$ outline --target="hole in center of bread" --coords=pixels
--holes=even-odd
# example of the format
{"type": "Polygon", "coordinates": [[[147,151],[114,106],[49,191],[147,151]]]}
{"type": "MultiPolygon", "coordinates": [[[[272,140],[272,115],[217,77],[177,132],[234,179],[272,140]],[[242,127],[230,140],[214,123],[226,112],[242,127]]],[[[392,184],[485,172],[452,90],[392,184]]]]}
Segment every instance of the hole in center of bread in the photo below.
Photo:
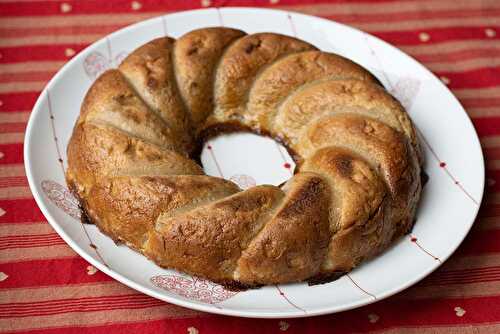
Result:
{"type": "Polygon", "coordinates": [[[250,133],[233,133],[220,135],[209,140],[204,144],[201,156],[201,160],[205,173],[212,176],[221,177],[232,181],[238,184],[242,189],[246,189],[256,185],[269,184],[278,186],[292,177],[294,172],[295,164],[286,149],[281,144],[270,138],[250,133]]]}

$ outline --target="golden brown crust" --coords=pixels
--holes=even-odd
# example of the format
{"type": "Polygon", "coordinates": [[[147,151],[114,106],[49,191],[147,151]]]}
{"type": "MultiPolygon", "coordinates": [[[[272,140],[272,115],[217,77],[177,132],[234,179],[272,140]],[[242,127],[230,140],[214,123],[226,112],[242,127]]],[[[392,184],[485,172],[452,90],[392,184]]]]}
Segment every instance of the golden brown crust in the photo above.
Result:
{"type": "Polygon", "coordinates": [[[209,120],[208,125],[220,122],[225,122],[233,120],[238,120],[245,123],[246,113],[245,106],[247,102],[248,93],[259,71],[264,67],[280,57],[288,54],[315,49],[315,47],[303,41],[287,36],[269,33],[256,33],[258,34],[248,35],[239,39],[229,47],[222,57],[218,66],[214,86],[215,109],[209,120]]]}
{"type": "Polygon", "coordinates": [[[263,71],[259,76],[249,93],[249,97],[247,115],[254,123],[267,130],[272,129],[272,123],[279,104],[290,94],[303,85],[321,79],[346,79],[350,78],[367,81],[377,84],[378,82],[372,74],[357,64],[345,58],[335,54],[318,51],[308,51],[289,55],[278,60],[263,71]]]}
{"type": "Polygon", "coordinates": [[[339,230],[332,238],[329,247],[329,253],[328,260],[324,264],[322,273],[347,272],[351,270],[363,261],[376,255],[386,248],[396,234],[399,238],[402,234],[397,232],[390,223],[386,216],[387,204],[385,200],[370,219],[347,228],[339,230]]]}
{"type": "Polygon", "coordinates": [[[172,55],[172,51],[175,40],[167,37],[159,38],[145,44],[134,51],[120,64],[119,69],[128,80],[138,94],[154,113],[158,114],[175,134],[175,137],[178,138],[183,149],[189,152],[193,149],[194,145],[191,137],[192,129],[186,109],[179,94],[175,78],[172,55]]]}
{"type": "Polygon", "coordinates": [[[330,204],[330,191],[328,186],[319,175],[311,173],[300,173],[290,180],[284,188],[286,196],[282,204],[277,210],[274,216],[269,220],[244,251],[238,262],[235,279],[247,285],[270,284],[277,284],[284,281],[291,282],[302,281],[318,273],[326,255],[330,234],[328,216],[328,208],[330,204]]]}
{"type": "Polygon", "coordinates": [[[405,134],[410,140],[420,158],[421,152],[415,130],[408,115],[400,103],[395,99],[380,86],[369,81],[350,79],[343,80],[324,80],[307,86],[290,95],[279,108],[271,130],[288,143],[296,143],[300,136],[301,130],[309,124],[313,119],[327,114],[342,113],[353,113],[370,117],[378,120],[405,134]]]}
{"type": "Polygon", "coordinates": [[[271,186],[258,186],[207,205],[198,207],[184,214],[171,218],[164,219],[160,217],[146,244],[146,254],[162,266],[180,269],[184,271],[219,281],[234,281],[233,274],[242,251],[262,228],[269,218],[273,210],[280,202],[283,197],[283,193],[279,188],[271,186]],[[153,255],[159,253],[159,258],[153,255]]]}
{"type": "Polygon", "coordinates": [[[329,245],[328,255],[322,265],[322,274],[338,271],[348,271],[360,262],[363,257],[368,257],[367,251],[374,249],[380,249],[384,244],[384,236],[376,233],[386,221],[383,213],[387,191],[384,184],[377,174],[363,158],[349,150],[339,147],[330,146],[318,150],[301,165],[300,172],[312,171],[321,175],[327,180],[331,191],[330,226],[333,235],[329,245]]]}
{"type": "Polygon", "coordinates": [[[213,109],[213,91],[215,71],[216,66],[220,59],[222,53],[228,45],[236,39],[245,35],[245,33],[237,29],[215,27],[195,30],[184,35],[176,41],[174,51],[175,72],[180,92],[188,107],[194,127],[197,128],[202,124],[213,109]]]}
{"type": "Polygon", "coordinates": [[[331,208],[331,227],[333,231],[348,228],[357,223],[366,221],[380,205],[387,191],[384,184],[378,175],[366,161],[360,156],[347,149],[340,147],[329,146],[324,148],[319,149],[300,167],[300,172],[314,172],[323,176],[329,183],[335,206],[331,208]]]}
{"type": "Polygon", "coordinates": [[[410,164],[413,151],[409,150],[404,136],[390,127],[374,119],[351,114],[337,114],[320,117],[311,123],[296,146],[297,152],[307,159],[316,149],[329,146],[336,146],[345,147],[365,157],[374,167],[380,171],[392,193],[397,193],[397,184],[410,164]]]}
{"type": "Polygon", "coordinates": [[[143,101],[139,98],[120,72],[116,70],[108,70],[98,78],[89,90],[83,102],[79,119],[78,124],[89,122],[109,125],[127,132],[131,135],[142,139],[156,145],[180,151],[184,149],[178,145],[178,141],[171,128],[167,127],[160,117],[151,111],[143,101]]]}
{"type": "Polygon", "coordinates": [[[86,211],[100,229],[117,241],[123,242],[137,250],[143,251],[143,245],[146,240],[148,231],[153,229],[155,222],[159,216],[165,217],[188,208],[229,196],[239,191],[238,187],[233,183],[222,179],[201,175],[175,175],[173,176],[140,176],[136,177],[124,176],[104,178],[95,183],[87,198],[86,206],[93,209],[86,211]]]}
{"type": "Polygon", "coordinates": [[[385,91],[368,71],[341,56],[317,51],[309,44],[291,37],[269,33],[244,36],[243,32],[227,28],[207,28],[188,33],[177,41],[170,38],[160,38],[147,43],[131,53],[117,69],[107,71],[96,80],[86,95],[68,147],[67,183],[79,200],[85,216],[115,241],[122,242],[144,254],[157,264],[233,286],[252,286],[309,280],[322,281],[335,277],[381,251],[411,227],[421,190],[420,177],[421,154],[414,127],[401,105],[385,91]],[[189,158],[207,136],[237,129],[257,132],[280,140],[289,148],[297,162],[297,172],[283,187],[259,186],[243,191],[229,181],[204,175],[201,167],[189,158]]]}
{"type": "Polygon", "coordinates": [[[69,183],[74,184],[79,196],[85,198],[92,187],[99,178],[114,175],[158,175],[181,174],[203,174],[201,167],[189,159],[171,150],[161,148],[153,144],[131,136],[126,133],[109,126],[89,123],[81,123],[76,126],[68,146],[68,168],[66,176],[69,183]]]}
{"type": "Polygon", "coordinates": [[[419,197],[421,187],[420,180],[420,169],[415,153],[411,148],[406,137],[385,124],[371,118],[350,114],[337,114],[318,118],[307,129],[296,147],[297,152],[307,158],[318,149],[329,146],[338,146],[346,148],[365,158],[385,181],[391,194],[393,210],[391,212],[391,219],[396,224],[402,224],[405,232],[410,225],[419,197]]]}

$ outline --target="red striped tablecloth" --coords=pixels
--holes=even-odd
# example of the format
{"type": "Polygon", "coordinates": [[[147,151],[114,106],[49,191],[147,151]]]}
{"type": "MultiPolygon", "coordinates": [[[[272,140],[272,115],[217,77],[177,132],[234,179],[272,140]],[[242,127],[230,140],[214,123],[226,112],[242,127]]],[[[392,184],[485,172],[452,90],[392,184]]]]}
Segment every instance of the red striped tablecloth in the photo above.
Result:
{"type": "Polygon", "coordinates": [[[46,333],[222,333],[341,333],[354,332],[401,333],[500,333],[500,1],[445,0],[441,1],[381,1],[339,2],[285,0],[183,1],[163,3],[153,0],[68,2],[58,1],[9,1],[0,1],[0,331],[46,333]],[[251,5],[287,9],[325,17],[357,27],[390,42],[416,58],[438,75],[458,97],[472,119],[480,136],[487,161],[487,183],[485,200],[473,230],[459,249],[441,268],[417,285],[389,299],[352,311],[321,317],[290,320],[253,320],[210,315],[164,303],[130,289],[97,271],[68,247],[50,227],[36,205],[28,187],[23,165],[22,144],[26,123],[34,102],[46,83],[65,62],[95,40],[126,25],[168,12],[211,6],[245,6],[251,5]]]}

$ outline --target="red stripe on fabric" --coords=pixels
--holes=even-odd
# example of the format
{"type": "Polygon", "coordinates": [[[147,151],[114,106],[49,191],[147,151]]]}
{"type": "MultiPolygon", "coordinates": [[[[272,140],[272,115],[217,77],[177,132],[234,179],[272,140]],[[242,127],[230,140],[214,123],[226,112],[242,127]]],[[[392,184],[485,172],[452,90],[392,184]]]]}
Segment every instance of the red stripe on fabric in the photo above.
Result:
{"type": "Polygon", "coordinates": [[[371,14],[339,14],[324,16],[326,18],[345,23],[353,23],[357,24],[366,23],[389,22],[410,21],[421,21],[442,18],[463,18],[500,16],[500,10],[497,8],[482,8],[480,9],[462,9],[456,10],[452,9],[435,11],[411,11],[393,12],[385,14],[381,13],[371,14]]]}
{"type": "Polygon", "coordinates": [[[39,71],[32,71],[30,72],[20,72],[0,73],[0,83],[19,82],[47,81],[49,81],[56,72],[50,71],[51,72],[39,71]]]}
{"type": "Polygon", "coordinates": [[[51,240],[55,238],[55,239],[62,240],[57,233],[46,233],[48,234],[28,235],[16,235],[0,237],[0,242],[15,242],[30,241],[34,241],[51,240]]]}
{"type": "Polygon", "coordinates": [[[26,123],[22,122],[23,123],[6,123],[0,124],[0,133],[24,133],[26,128],[26,123]]]}
{"type": "Polygon", "coordinates": [[[444,272],[438,272],[428,277],[423,284],[426,285],[432,285],[448,283],[458,284],[462,283],[481,282],[485,280],[491,281],[492,280],[500,280],[500,267],[489,267],[485,268],[465,269],[461,270],[444,272]]]}
{"type": "Polygon", "coordinates": [[[482,274],[484,275],[479,275],[467,277],[459,278],[446,278],[435,280],[429,280],[425,282],[422,286],[437,286],[450,285],[452,284],[457,285],[479,283],[500,281],[500,274],[482,274]]]}
{"type": "Polygon", "coordinates": [[[86,47],[88,44],[83,45],[81,44],[59,44],[57,45],[35,45],[12,47],[7,47],[0,49],[2,56],[0,60],[0,64],[17,62],[55,60],[61,61],[62,60],[68,60],[86,47]],[[72,56],[68,57],[66,53],[67,48],[73,50],[72,56]]]}
{"type": "Polygon", "coordinates": [[[52,241],[45,241],[26,243],[4,243],[0,244],[0,250],[13,249],[38,248],[36,247],[46,247],[58,245],[63,245],[65,244],[64,240],[56,240],[52,241]]]}
{"type": "MultiPolygon", "coordinates": [[[[433,28],[418,30],[398,31],[376,32],[369,32],[372,34],[393,44],[400,45],[420,45],[423,43],[429,44],[447,41],[458,40],[492,40],[492,38],[487,36],[485,32],[485,27],[447,27],[445,28],[433,28]],[[426,42],[420,39],[421,33],[425,33],[430,37],[426,42]]],[[[500,27],[497,26],[493,27],[488,27],[496,32],[497,35],[500,35],[500,27]]],[[[498,40],[498,37],[493,38],[498,40]]]]}
{"type": "MultiPolygon", "coordinates": [[[[500,171],[496,170],[497,171],[487,171],[487,177],[485,191],[486,193],[493,192],[500,192],[500,171]]],[[[491,149],[485,149],[485,154],[487,158],[495,158],[495,156],[490,157],[490,153],[489,153],[491,149]]],[[[500,159],[500,151],[499,153],[498,154],[500,159]]],[[[499,152],[500,148],[498,148],[499,152]]],[[[486,197],[484,198],[487,198],[487,194],[486,197]]]]}
{"type": "Polygon", "coordinates": [[[496,98],[464,98],[460,99],[460,100],[464,107],[469,108],[473,108],[478,107],[476,108],[487,107],[493,107],[500,106],[500,97],[496,98]]]}
{"type": "Polygon", "coordinates": [[[468,49],[451,52],[446,52],[435,54],[413,54],[411,55],[421,62],[426,63],[435,63],[452,62],[468,60],[479,58],[492,58],[500,56],[500,49],[481,48],[479,49],[468,49]]]}
{"type": "Polygon", "coordinates": [[[422,287],[437,286],[443,286],[458,285],[463,286],[469,284],[485,283],[498,282],[500,281],[500,277],[487,278],[489,277],[483,277],[485,278],[477,279],[464,279],[461,281],[451,281],[445,280],[433,282],[429,284],[425,283],[421,285],[422,287]]]}
{"type": "MultiPolygon", "coordinates": [[[[122,28],[128,24],[116,24],[114,25],[81,25],[57,27],[15,28],[0,28],[0,38],[14,38],[31,36],[50,35],[71,35],[94,34],[100,34],[105,35],[122,28]]],[[[389,17],[391,21],[406,21],[410,19],[415,19],[420,20],[421,12],[403,12],[384,15],[379,13],[373,15],[369,14],[361,15],[357,14],[353,15],[346,15],[324,16],[326,18],[345,23],[353,22],[358,23],[367,22],[385,22],[389,17]]],[[[479,17],[484,16],[485,12],[489,16],[500,16],[500,9],[492,9],[486,12],[483,10],[467,10],[430,12],[434,17],[465,17],[469,18],[475,16],[479,17]]],[[[498,55],[498,49],[475,49],[473,50],[463,50],[450,53],[445,59],[452,60],[462,60],[481,57],[498,55]]],[[[441,55],[430,54],[432,55],[416,55],[417,59],[424,62],[439,62],[444,60],[441,55]]],[[[393,31],[392,33],[397,33],[397,31],[393,31]]]]}
{"type": "Polygon", "coordinates": [[[408,301],[393,299],[370,305],[346,316],[341,313],[313,322],[322,327],[327,328],[328,324],[335,323],[335,318],[341,319],[345,327],[341,328],[341,332],[355,332],[368,330],[373,331],[394,326],[417,326],[448,325],[464,323],[472,324],[476,323],[487,322],[500,316],[500,310],[494,310],[490,312],[484,312],[488,305],[495,305],[498,301],[498,297],[482,297],[480,298],[446,299],[434,299],[431,301],[423,299],[408,301]],[[467,311],[467,319],[462,319],[457,316],[454,309],[458,306],[467,311]],[[367,319],[370,313],[377,314],[379,321],[372,323],[367,319]],[[365,318],[365,322],[360,320],[365,318]]]}
{"type": "Polygon", "coordinates": [[[99,271],[92,275],[88,274],[86,268],[90,265],[83,258],[77,256],[68,258],[43,260],[24,261],[20,262],[2,264],[2,271],[10,277],[2,283],[2,288],[25,287],[55,285],[110,281],[113,279],[99,271]]]}
{"type": "Polygon", "coordinates": [[[19,186],[28,186],[28,182],[26,177],[24,176],[11,176],[9,177],[0,177],[0,188],[10,187],[19,186]]]}
{"type": "Polygon", "coordinates": [[[85,298],[67,299],[41,302],[21,303],[12,303],[0,304],[0,318],[52,315],[64,313],[77,312],[107,311],[117,309],[137,309],[164,305],[164,302],[141,294],[134,294],[132,295],[112,296],[89,298],[85,298]]]}
{"type": "Polygon", "coordinates": [[[40,93],[41,92],[23,92],[21,93],[4,93],[0,94],[0,101],[2,101],[2,105],[0,107],[0,112],[19,111],[31,110],[37,99],[40,93]]]}
{"type": "Polygon", "coordinates": [[[4,243],[0,244],[0,250],[13,249],[20,249],[31,248],[46,247],[59,245],[63,245],[66,243],[62,240],[56,240],[52,241],[45,241],[26,243],[4,243]]]}
{"type": "MultiPolygon", "coordinates": [[[[323,17],[337,21],[347,23],[363,23],[390,22],[420,20],[425,16],[425,19],[442,18],[462,18],[500,16],[500,9],[496,8],[489,9],[483,8],[481,9],[453,10],[428,11],[424,12],[418,11],[414,11],[398,12],[386,14],[379,13],[375,14],[339,14],[324,16],[323,17]]],[[[125,25],[97,25],[93,26],[77,26],[55,27],[25,28],[8,28],[0,29],[0,38],[12,38],[48,34],[69,34],[74,35],[78,34],[101,33],[106,34],[122,28],[125,25]]],[[[75,13],[78,7],[72,8],[71,13],[75,13]]],[[[161,11],[165,8],[159,8],[161,11]]]]}
{"type": "Polygon", "coordinates": [[[4,237],[0,237],[0,250],[18,248],[24,248],[41,247],[57,245],[65,244],[65,242],[58,234],[54,233],[49,233],[51,234],[33,235],[9,236],[4,237]]]}
{"type": "Polygon", "coordinates": [[[493,266],[491,267],[473,268],[454,270],[439,270],[434,273],[429,277],[431,278],[435,278],[440,277],[438,278],[453,277],[461,277],[474,274],[499,272],[500,274],[500,266],[493,266]]]}
{"type": "Polygon", "coordinates": [[[38,310],[15,313],[13,311],[9,311],[4,314],[0,314],[0,318],[15,318],[37,316],[43,316],[60,314],[76,312],[87,312],[106,311],[120,309],[139,309],[163,305],[163,302],[159,301],[146,301],[148,302],[136,303],[132,302],[116,303],[106,303],[106,305],[100,305],[100,303],[96,303],[95,305],[81,305],[73,307],[68,306],[64,309],[58,310],[50,310],[42,311],[38,310]]]}
{"type": "MultiPolygon", "coordinates": [[[[483,148],[483,152],[487,159],[490,160],[500,160],[500,147],[494,147],[492,148],[483,148]]],[[[496,190],[500,190],[500,189],[496,189],[496,190]]],[[[499,186],[497,185],[496,185],[497,187],[499,186]]]]}
{"type": "Polygon", "coordinates": [[[473,229],[469,234],[461,246],[457,250],[456,254],[463,255],[469,255],[487,253],[495,253],[500,252],[500,230],[491,230],[485,231],[473,229]]]}
{"type": "Polygon", "coordinates": [[[30,308],[51,309],[58,308],[65,305],[71,304],[76,305],[83,304],[90,302],[112,302],[114,301],[119,302],[129,300],[134,300],[138,301],[143,300],[157,300],[141,293],[129,293],[131,294],[120,295],[112,296],[114,295],[102,296],[89,297],[71,298],[67,298],[50,300],[26,302],[14,302],[4,303],[0,304],[0,308],[3,312],[10,307],[13,308],[17,311],[21,311],[30,310],[30,308]]]}
{"type": "Polygon", "coordinates": [[[497,272],[493,273],[480,273],[472,275],[461,277],[447,277],[432,279],[427,280],[427,284],[431,283],[432,285],[441,284],[439,285],[446,284],[457,284],[472,283],[476,283],[486,281],[500,281],[500,274],[497,272]]]}
{"type": "MultiPolygon", "coordinates": [[[[483,148],[483,151],[488,160],[500,160],[500,147],[496,147],[494,148],[483,148]]],[[[497,185],[496,185],[497,187],[499,186],[497,185]]],[[[500,189],[500,188],[498,189],[499,191],[500,189]]],[[[498,175],[497,176],[498,178],[498,175]]]]}
{"type": "MultiPolygon", "coordinates": [[[[29,1],[31,2],[13,3],[4,3],[0,5],[0,11],[3,15],[14,16],[37,15],[52,15],[61,14],[61,3],[65,1],[29,1]]],[[[71,10],[63,15],[107,13],[109,12],[116,13],[133,12],[130,1],[119,0],[110,2],[88,1],[69,2],[72,6],[71,10]]],[[[196,0],[174,1],[165,2],[154,0],[141,0],[139,12],[174,11],[178,11],[192,9],[201,7],[201,2],[196,0]]],[[[249,6],[268,7],[272,4],[268,0],[210,0],[210,7],[239,6],[249,6]]],[[[304,1],[296,0],[281,0],[279,5],[304,5],[304,1]]],[[[388,3],[394,2],[396,0],[363,0],[357,2],[369,3],[373,2],[376,5],[380,5],[381,2],[388,3]]],[[[332,3],[325,0],[319,1],[307,1],[312,5],[322,3],[332,3]]]]}
{"type": "Polygon", "coordinates": [[[500,123],[500,117],[489,117],[487,118],[473,118],[472,120],[475,127],[480,137],[483,136],[499,135],[500,123]]]}
{"type": "Polygon", "coordinates": [[[60,238],[47,239],[35,240],[26,241],[22,240],[18,241],[4,241],[0,242],[0,248],[15,248],[17,247],[22,248],[37,247],[43,245],[43,246],[47,246],[65,243],[63,242],[65,241],[60,238]]]}
{"type": "Polygon", "coordinates": [[[483,88],[496,86],[500,85],[500,67],[486,67],[467,71],[457,72],[437,72],[436,74],[439,76],[444,76],[449,78],[450,82],[447,87],[454,89],[457,88],[483,88]]]}
{"type": "Polygon", "coordinates": [[[34,222],[45,221],[45,218],[40,210],[37,205],[34,199],[30,198],[30,199],[1,200],[0,201],[0,206],[5,212],[0,218],[0,223],[30,223],[34,222]]]}
{"type": "Polygon", "coordinates": [[[0,164],[18,164],[23,163],[24,159],[23,158],[23,144],[21,143],[15,143],[11,144],[4,144],[0,145],[0,151],[3,155],[1,159],[0,160],[0,164]]]}
{"type": "Polygon", "coordinates": [[[91,34],[108,34],[117,30],[127,25],[128,24],[112,25],[106,25],[104,21],[104,25],[99,24],[93,25],[85,25],[63,26],[60,27],[56,26],[42,27],[0,28],[0,38],[11,38],[13,39],[23,37],[43,35],[68,35],[91,34]]]}
{"type": "Polygon", "coordinates": [[[489,205],[484,205],[481,209],[480,214],[479,212],[479,217],[485,218],[488,217],[500,217],[500,204],[487,204],[489,205]]]}
{"type": "MultiPolygon", "coordinates": [[[[275,321],[238,318],[218,316],[204,314],[204,317],[187,317],[170,319],[168,318],[157,320],[145,320],[127,323],[122,323],[118,319],[109,324],[97,326],[77,326],[58,328],[39,329],[28,331],[25,333],[40,334],[117,334],[132,333],[149,334],[172,333],[187,333],[187,327],[193,327],[199,330],[204,330],[199,334],[224,333],[228,333],[255,334],[256,322],[258,322],[258,330],[259,334],[277,334],[277,327],[275,321]],[[201,323],[205,323],[202,328],[201,323]]],[[[291,327],[285,332],[288,334],[298,334],[295,328],[291,327]]],[[[293,318],[287,322],[294,323],[293,318]]],[[[320,333],[321,329],[318,328],[316,333],[320,333]]]]}
{"type": "MultiPolygon", "coordinates": [[[[11,3],[0,3],[0,12],[7,16],[48,15],[53,15],[62,14],[61,7],[62,2],[51,1],[47,2],[43,2],[33,1],[35,2],[11,3]]],[[[120,1],[105,2],[97,1],[87,1],[71,2],[71,11],[64,13],[64,15],[85,14],[108,13],[132,12],[131,7],[131,1],[120,1]]],[[[192,1],[176,1],[167,3],[143,0],[141,0],[141,11],[154,11],[155,9],[170,10],[184,10],[199,7],[201,3],[192,1]]]]}
{"type": "MultiPolygon", "coordinates": [[[[420,33],[424,32],[430,36],[428,43],[440,42],[453,40],[476,39],[483,39],[492,40],[492,38],[486,36],[484,27],[463,27],[458,28],[427,29],[424,31],[401,31],[379,32],[373,32],[373,34],[393,44],[400,45],[419,45],[423,43],[419,37],[420,33]]],[[[56,45],[35,45],[12,47],[6,47],[1,49],[2,56],[0,63],[8,63],[28,61],[57,60],[67,60],[71,58],[66,55],[66,50],[71,49],[77,53],[84,49],[89,44],[60,44],[56,45]]],[[[500,27],[489,27],[489,29],[497,29],[497,35],[500,35],[500,27]]]]}
{"type": "MultiPolygon", "coordinates": [[[[332,333],[332,325],[336,334],[359,332],[377,331],[402,326],[424,326],[457,325],[463,324],[470,327],[476,324],[493,322],[500,317],[500,309],[494,307],[498,302],[498,297],[477,297],[479,298],[441,299],[417,299],[410,302],[402,300],[390,299],[350,311],[325,316],[296,319],[286,319],[287,328],[285,332],[290,334],[307,333],[332,333]],[[466,311],[465,317],[457,317],[455,309],[457,305],[466,311]],[[370,313],[377,316],[377,321],[371,322],[369,317],[370,313]]],[[[268,334],[280,332],[280,321],[276,320],[252,319],[218,316],[212,316],[169,319],[169,318],[150,321],[139,321],[125,324],[119,323],[97,326],[34,330],[29,333],[43,334],[50,333],[58,334],[79,333],[113,334],[132,333],[150,334],[165,333],[187,333],[189,327],[196,328],[200,334],[234,333],[249,334],[253,333],[268,334]]]]}
{"type": "Polygon", "coordinates": [[[0,218],[0,223],[21,223],[28,222],[28,223],[41,221],[46,220],[42,213],[39,209],[34,199],[17,199],[15,200],[0,200],[0,206],[5,212],[0,218]]]}
{"type": "MultiPolygon", "coordinates": [[[[167,318],[159,320],[146,320],[127,323],[123,323],[117,320],[105,325],[95,326],[77,326],[57,328],[38,329],[24,332],[24,333],[41,334],[114,334],[133,333],[148,334],[171,333],[187,333],[187,328],[195,326],[199,328],[196,324],[196,318],[187,318],[171,319],[167,318]]],[[[220,333],[240,333],[245,334],[250,332],[244,328],[244,324],[249,321],[241,318],[241,330],[237,330],[237,327],[233,327],[232,331],[223,331],[224,326],[220,327],[220,333]]],[[[222,317],[211,316],[207,314],[203,319],[210,322],[212,326],[218,326],[219,318],[226,318],[222,317]]],[[[276,324],[273,325],[274,332],[260,330],[267,323],[264,321],[261,326],[259,321],[259,334],[276,333],[276,324]]],[[[210,331],[205,330],[204,333],[214,333],[210,331]]],[[[289,333],[297,333],[290,329],[289,333]]],[[[269,322],[268,327],[271,327],[269,322]]],[[[255,329],[255,323],[253,328],[255,329]]]]}

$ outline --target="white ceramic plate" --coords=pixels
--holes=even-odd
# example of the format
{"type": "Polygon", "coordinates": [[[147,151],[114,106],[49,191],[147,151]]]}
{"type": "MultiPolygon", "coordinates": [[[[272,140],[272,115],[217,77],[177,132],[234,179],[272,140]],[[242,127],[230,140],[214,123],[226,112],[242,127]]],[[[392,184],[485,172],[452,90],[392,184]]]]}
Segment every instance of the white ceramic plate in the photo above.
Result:
{"type": "MultiPolygon", "coordinates": [[[[383,299],[408,287],[429,274],[451,255],[465,237],[475,219],[483,193],[484,167],[482,152],[475,130],[461,105],[444,85],[419,63],[395,48],[372,36],[344,25],[315,17],[281,11],[244,8],[226,8],[182,12],[148,20],[120,30],[93,44],[71,60],[50,82],[40,96],[33,110],[27,128],[24,151],[26,171],[31,189],[38,204],[51,225],[74,250],[100,270],[132,288],[159,299],[186,307],[209,312],[249,317],[299,317],[342,311],[383,299]],[[162,269],[125,247],[116,245],[93,226],[80,224],[77,204],[66,188],[63,173],[66,163],[66,147],[84,95],[95,78],[104,70],[117,65],[125,55],[149,40],[166,34],[177,37],[196,28],[220,25],[239,28],[249,33],[270,31],[296,36],[313,44],[323,50],[339,53],[370,69],[393,94],[404,104],[419,130],[425,151],[426,163],[425,169],[431,179],[424,189],[416,224],[411,234],[403,238],[387,251],[336,281],[322,285],[293,284],[267,287],[236,293],[227,291],[217,285],[172,271],[162,269]]],[[[207,173],[232,179],[243,187],[266,183],[279,184],[291,176],[293,163],[284,149],[271,140],[248,134],[237,134],[217,138],[207,143],[201,158],[207,173]]]]}

